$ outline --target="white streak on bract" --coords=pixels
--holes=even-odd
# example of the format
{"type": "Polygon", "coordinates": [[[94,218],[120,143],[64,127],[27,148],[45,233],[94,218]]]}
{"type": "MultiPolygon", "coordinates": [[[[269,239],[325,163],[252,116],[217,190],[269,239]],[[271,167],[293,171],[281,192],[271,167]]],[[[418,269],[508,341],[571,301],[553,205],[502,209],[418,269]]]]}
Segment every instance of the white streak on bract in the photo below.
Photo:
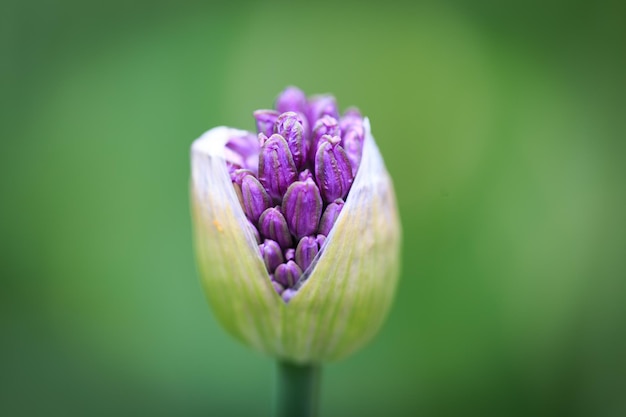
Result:
{"type": "Polygon", "coordinates": [[[224,146],[231,137],[249,134],[244,131],[223,127],[217,127],[205,133],[193,143],[191,151],[192,169],[191,188],[194,225],[194,237],[202,284],[210,304],[217,318],[229,333],[246,344],[271,355],[280,353],[280,326],[281,314],[284,304],[272,287],[252,231],[247,226],[247,220],[232,185],[224,157],[224,146]]]}
{"type": "Polygon", "coordinates": [[[345,204],[333,228],[327,238],[320,256],[310,275],[298,292],[283,311],[282,332],[284,354],[287,359],[297,362],[319,362],[341,359],[362,346],[377,333],[390,308],[398,278],[401,232],[392,183],[370,130],[369,119],[364,119],[364,125],[366,134],[361,164],[345,204]]]}

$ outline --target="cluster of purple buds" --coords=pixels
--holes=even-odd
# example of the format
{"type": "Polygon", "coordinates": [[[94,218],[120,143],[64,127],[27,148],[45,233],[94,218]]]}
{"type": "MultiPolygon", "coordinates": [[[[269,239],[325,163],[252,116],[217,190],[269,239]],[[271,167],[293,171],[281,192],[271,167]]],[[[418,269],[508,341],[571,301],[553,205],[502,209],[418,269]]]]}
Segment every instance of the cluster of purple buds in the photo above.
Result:
{"type": "Polygon", "coordinates": [[[349,109],[340,117],[334,97],[326,95],[309,98],[298,88],[289,87],[278,96],[275,110],[259,110],[254,112],[258,134],[233,138],[226,143],[225,155],[232,182],[244,211],[257,238],[260,252],[275,289],[286,303],[295,295],[309,268],[322,249],[324,243],[343,207],[360,164],[365,132],[362,115],[355,109],[349,109]]]}

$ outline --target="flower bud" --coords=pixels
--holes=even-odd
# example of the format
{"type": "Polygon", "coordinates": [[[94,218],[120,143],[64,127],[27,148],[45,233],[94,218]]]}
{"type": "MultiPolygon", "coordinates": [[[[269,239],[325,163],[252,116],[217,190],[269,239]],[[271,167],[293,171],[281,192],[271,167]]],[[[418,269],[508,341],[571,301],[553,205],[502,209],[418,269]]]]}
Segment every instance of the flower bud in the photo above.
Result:
{"type": "Polygon", "coordinates": [[[275,131],[275,125],[276,121],[280,114],[280,113],[274,110],[258,110],[253,113],[256,123],[257,130],[259,133],[263,133],[266,137],[270,137],[275,131]]]}
{"type": "Polygon", "coordinates": [[[313,137],[312,135],[313,142],[316,146],[320,138],[325,135],[334,136],[340,136],[341,132],[338,121],[333,117],[326,115],[321,118],[317,120],[313,129],[313,137]]]}
{"type": "Polygon", "coordinates": [[[269,208],[261,214],[259,221],[259,230],[264,236],[278,242],[281,247],[289,247],[293,241],[285,218],[279,208],[269,208]]]}
{"type": "Polygon", "coordinates": [[[287,289],[282,292],[281,296],[284,302],[287,303],[297,294],[296,290],[291,289],[287,289]]]}
{"type": "Polygon", "coordinates": [[[261,148],[261,154],[259,158],[259,179],[261,183],[266,189],[272,198],[279,201],[289,186],[297,177],[297,170],[292,155],[284,138],[278,134],[274,134],[267,139],[263,144],[261,148]]]}
{"type": "Polygon", "coordinates": [[[319,247],[318,242],[316,238],[311,236],[306,236],[301,239],[296,249],[295,254],[295,258],[296,262],[303,271],[306,271],[307,269],[312,263],[314,259],[317,255],[319,251],[319,247]]]}
{"type": "Polygon", "coordinates": [[[287,112],[280,115],[276,121],[275,131],[285,139],[291,152],[296,168],[301,168],[306,161],[306,146],[304,129],[302,124],[299,120],[299,116],[293,112],[287,112]]]}
{"type": "Polygon", "coordinates": [[[302,269],[293,261],[287,261],[287,263],[281,264],[276,268],[274,275],[274,279],[279,283],[285,288],[294,286],[302,274],[302,269]]]}
{"type": "Polygon", "coordinates": [[[344,200],[338,199],[329,204],[325,210],[320,221],[319,228],[319,233],[324,236],[327,236],[330,232],[344,205],[344,200]]]}
{"type": "Polygon", "coordinates": [[[266,239],[259,247],[267,269],[271,273],[273,273],[278,265],[282,264],[284,260],[281,248],[279,244],[275,241],[268,239],[266,239]]]}
{"type": "Polygon", "coordinates": [[[315,173],[320,189],[321,195],[327,203],[346,196],[353,180],[352,168],[348,158],[340,144],[340,138],[336,136],[332,137],[325,135],[320,140],[317,150],[315,160],[315,173]]]}
{"type": "MultiPolygon", "coordinates": [[[[222,127],[213,129],[194,142],[192,149],[192,207],[195,246],[203,288],[216,317],[226,330],[240,341],[267,354],[295,363],[316,363],[341,359],[360,348],[378,332],[389,310],[397,282],[399,263],[400,227],[392,183],[371,133],[368,119],[363,119],[364,136],[360,163],[355,171],[338,137],[322,136],[315,152],[314,175],[295,165],[290,149],[282,136],[273,133],[260,145],[258,175],[236,171],[232,155],[244,156],[226,143],[235,143],[249,132],[222,127]],[[247,177],[257,179],[276,206],[267,208],[261,213],[256,226],[248,219],[248,213],[256,213],[265,201],[257,183],[247,177]],[[244,184],[249,195],[242,204],[238,200],[236,186],[243,193],[244,184]]],[[[317,120],[325,115],[337,118],[335,100],[314,98],[307,105],[308,111],[317,120]]]]}
{"type": "Polygon", "coordinates": [[[260,216],[271,204],[271,199],[259,181],[253,175],[247,175],[242,179],[241,188],[242,198],[244,211],[250,220],[255,223],[257,222],[260,216]]]}
{"type": "Polygon", "coordinates": [[[294,112],[305,113],[307,106],[307,100],[306,96],[303,91],[297,88],[298,87],[291,87],[287,87],[278,97],[276,101],[276,108],[279,113],[290,112],[294,112]]]}
{"type": "Polygon", "coordinates": [[[279,283],[272,279],[271,281],[274,289],[278,294],[282,294],[284,291],[285,290],[283,286],[279,283]]]}
{"type": "Polygon", "coordinates": [[[288,189],[283,199],[282,206],[282,211],[284,214],[291,233],[298,238],[308,235],[313,234],[317,229],[322,210],[322,201],[319,190],[315,182],[310,179],[304,182],[300,181],[294,182],[288,189]]]}
{"type": "Polygon", "coordinates": [[[315,126],[316,121],[324,116],[330,116],[335,119],[339,119],[339,115],[335,98],[330,95],[320,95],[311,98],[309,102],[309,110],[308,115],[309,121],[311,126],[315,126]]]}

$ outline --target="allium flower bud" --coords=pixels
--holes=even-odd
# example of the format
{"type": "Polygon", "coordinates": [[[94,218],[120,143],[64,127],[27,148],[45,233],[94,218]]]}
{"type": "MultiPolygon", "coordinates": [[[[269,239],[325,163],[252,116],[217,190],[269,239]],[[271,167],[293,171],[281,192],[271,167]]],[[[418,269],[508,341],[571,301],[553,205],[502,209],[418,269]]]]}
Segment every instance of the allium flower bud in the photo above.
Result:
{"type": "Polygon", "coordinates": [[[256,223],[263,212],[270,206],[271,202],[270,198],[266,191],[258,180],[253,175],[248,175],[243,178],[241,186],[241,190],[244,210],[249,219],[253,222],[256,223]]]}
{"type": "Polygon", "coordinates": [[[282,211],[284,214],[291,233],[298,238],[312,234],[317,231],[318,224],[322,211],[322,201],[318,187],[313,180],[309,179],[303,182],[301,181],[293,182],[285,194],[282,205],[282,211]]]}
{"type": "Polygon", "coordinates": [[[307,100],[306,96],[303,91],[295,87],[291,86],[286,88],[278,97],[276,103],[276,108],[279,113],[290,112],[294,112],[305,113],[307,106],[307,100]]]}
{"type": "Polygon", "coordinates": [[[259,248],[267,269],[271,273],[273,273],[277,266],[283,263],[284,261],[282,250],[279,244],[275,241],[268,239],[266,239],[263,244],[259,245],[259,248]]]}
{"type": "Polygon", "coordinates": [[[317,150],[315,160],[315,174],[320,187],[321,194],[326,202],[331,202],[339,198],[344,198],[347,194],[353,180],[352,168],[349,160],[344,150],[339,143],[341,139],[337,136],[332,137],[325,135],[320,140],[317,150]]]}
{"type": "Polygon", "coordinates": [[[271,197],[280,201],[289,186],[297,177],[297,170],[290,150],[284,138],[278,134],[274,134],[266,140],[262,146],[258,169],[260,182],[264,185],[271,197]]]}
{"type": "Polygon", "coordinates": [[[280,113],[274,110],[258,110],[253,113],[253,115],[256,121],[256,126],[259,133],[263,133],[266,137],[270,137],[275,131],[275,125],[280,113]]]}
{"type": "Polygon", "coordinates": [[[289,247],[293,241],[285,218],[278,207],[275,208],[269,208],[262,213],[259,219],[259,229],[262,235],[278,242],[283,247],[289,247]]]}
{"type": "Polygon", "coordinates": [[[274,274],[274,279],[279,283],[285,288],[294,286],[302,274],[302,269],[293,261],[287,261],[287,263],[282,264],[277,267],[274,274]]]}
{"type": "Polygon", "coordinates": [[[316,145],[320,138],[325,135],[334,136],[340,136],[341,132],[338,121],[333,117],[325,115],[317,121],[313,129],[313,141],[316,145]]]}
{"type": "Polygon", "coordinates": [[[291,152],[295,164],[297,168],[301,168],[306,161],[306,146],[304,129],[302,124],[299,120],[298,114],[293,112],[287,112],[280,115],[276,121],[275,131],[285,139],[291,152]]]}
{"type": "Polygon", "coordinates": [[[296,249],[295,256],[296,262],[303,271],[306,271],[308,267],[312,264],[319,251],[319,246],[316,238],[311,236],[306,236],[300,240],[296,249]]]}
{"type": "MultiPolygon", "coordinates": [[[[329,96],[319,96],[308,100],[295,88],[284,91],[277,101],[277,113],[299,112],[297,123],[286,116],[280,132],[264,123],[257,124],[259,141],[250,141],[254,134],[225,127],[212,129],[193,143],[192,150],[192,199],[195,245],[203,285],[210,304],[222,325],[239,340],[261,351],[284,360],[299,363],[316,363],[343,358],[363,345],[377,333],[390,307],[397,281],[399,262],[400,228],[392,183],[370,131],[369,121],[355,111],[347,111],[340,120],[335,100],[329,96]],[[314,148],[308,126],[326,126],[318,120],[326,115],[340,121],[341,130],[320,136],[319,143],[314,148]],[[297,164],[293,159],[296,152],[283,135],[300,147],[300,139],[313,157],[305,158],[297,164]],[[250,163],[258,157],[258,170],[250,163]],[[306,128],[300,114],[307,114],[306,128]]],[[[264,116],[272,117],[273,112],[265,112],[264,116]]],[[[255,112],[257,122],[262,118],[255,112]]]]}
{"type": "Polygon", "coordinates": [[[311,98],[309,102],[309,106],[308,115],[311,126],[315,126],[316,121],[324,116],[330,116],[338,120],[339,115],[335,98],[330,95],[320,95],[311,98]]]}
{"type": "Polygon", "coordinates": [[[319,233],[324,236],[328,235],[333,226],[337,219],[344,205],[344,200],[338,199],[328,205],[323,214],[319,224],[319,233]]]}

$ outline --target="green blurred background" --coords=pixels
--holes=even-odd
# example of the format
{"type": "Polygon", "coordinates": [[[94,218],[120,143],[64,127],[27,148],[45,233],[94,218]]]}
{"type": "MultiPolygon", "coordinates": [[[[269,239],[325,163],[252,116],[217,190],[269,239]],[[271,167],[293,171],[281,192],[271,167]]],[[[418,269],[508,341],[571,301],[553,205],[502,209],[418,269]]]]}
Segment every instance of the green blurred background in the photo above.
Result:
{"type": "Polygon", "coordinates": [[[311,3],[300,7],[292,3],[123,1],[4,0],[0,7],[1,48],[0,263],[0,416],[261,416],[270,413],[273,362],[232,341],[219,327],[204,300],[194,264],[188,196],[189,146],[203,131],[220,124],[252,129],[252,109],[269,107],[280,90],[293,83],[309,93],[333,92],[343,107],[357,104],[368,117],[395,184],[404,228],[403,270],[396,302],[385,327],[373,343],[349,359],[324,368],[322,416],[626,416],[626,137],[626,8],[623,1],[532,1],[507,4],[490,0],[464,1],[311,3]]]}

